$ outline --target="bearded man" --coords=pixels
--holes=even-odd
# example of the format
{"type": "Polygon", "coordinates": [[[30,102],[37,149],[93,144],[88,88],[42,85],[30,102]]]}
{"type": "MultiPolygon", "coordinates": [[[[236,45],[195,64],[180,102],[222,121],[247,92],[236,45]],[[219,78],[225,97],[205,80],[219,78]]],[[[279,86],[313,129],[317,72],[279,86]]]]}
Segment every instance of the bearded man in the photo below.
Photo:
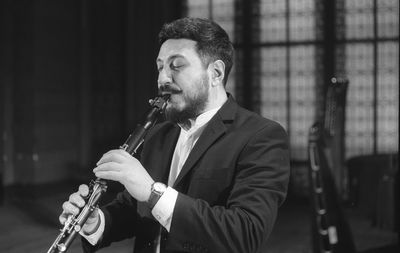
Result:
{"type": "MultiPolygon", "coordinates": [[[[279,124],[240,107],[225,89],[229,73],[232,67],[234,50],[227,34],[219,25],[210,20],[193,18],[183,18],[164,25],[159,35],[160,49],[156,62],[158,70],[158,87],[161,95],[170,94],[165,111],[166,121],[157,125],[146,135],[139,161],[123,150],[112,150],[103,155],[94,171],[96,177],[120,182],[125,188],[112,202],[93,212],[81,231],[83,247],[86,252],[93,252],[116,241],[135,237],[134,252],[177,252],[254,253],[267,251],[266,242],[275,222],[278,208],[285,199],[289,175],[289,160],[287,134],[279,124]]],[[[59,220],[63,224],[69,215],[78,213],[85,204],[84,198],[88,193],[88,186],[82,185],[63,205],[63,211],[59,220]]]]}

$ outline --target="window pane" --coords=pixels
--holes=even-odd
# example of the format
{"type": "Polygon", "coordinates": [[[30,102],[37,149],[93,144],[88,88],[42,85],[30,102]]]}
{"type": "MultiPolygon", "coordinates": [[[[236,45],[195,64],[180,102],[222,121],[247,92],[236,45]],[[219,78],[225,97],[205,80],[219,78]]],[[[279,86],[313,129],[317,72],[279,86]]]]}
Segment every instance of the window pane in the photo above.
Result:
{"type": "Polygon", "coordinates": [[[346,129],[345,136],[347,157],[363,154],[369,154],[373,153],[373,97],[373,46],[365,44],[349,44],[345,46],[346,62],[346,67],[345,67],[349,81],[349,85],[347,97],[346,118],[346,129]]]}
{"type": "Polygon", "coordinates": [[[187,7],[188,13],[187,13],[189,17],[208,18],[210,18],[209,5],[209,1],[188,0],[187,0],[187,7]]]}
{"type": "Polygon", "coordinates": [[[287,82],[286,73],[287,69],[286,58],[286,47],[271,47],[269,48],[263,48],[261,51],[261,101],[261,115],[263,116],[277,121],[287,129],[287,82]]]}
{"type": "Polygon", "coordinates": [[[390,37],[399,36],[399,29],[398,25],[399,15],[399,0],[380,0],[378,1],[377,2],[378,8],[377,12],[378,18],[378,36],[381,37],[390,37]]]}
{"type": "Polygon", "coordinates": [[[232,42],[233,40],[234,42],[234,0],[214,0],[212,1],[213,7],[213,11],[212,16],[213,20],[219,24],[228,34],[232,42]]]}
{"type": "Polygon", "coordinates": [[[261,10],[260,23],[260,28],[261,32],[260,36],[261,42],[269,42],[286,41],[286,22],[287,24],[286,17],[286,1],[278,0],[267,0],[265,1],[261,1],[260,6],[261,10]]]}
{"type": "Polygon", "coordinates": [[[290,77],[290,127],[291,155],[295,160],[307,160],[308,156],[307,150],[308,142],[308,132],[310,127],[315,121],[315,89],[315,58],[316,50],[315,46],[307,45],[303,46],[298,46],[290,48],[290,66],[291,70],[290,77]]]}
{"type": "Polygon", "coordinates": [[[398,43],[392,42],[385,43],[380,43],[378,46],[378,99],[378,117],[377,121],[378,127],[377,131],[378,135],[378,153],[393,153],[398,151],[398,138],[399,124],[398,120],[399,96],[399,60],[398,62],[399,48],[398,43]]]}
{"type": "Polygon", "coordinates": [[[373,0],[345,0],[345,12],[346,38],[373,38],[373,32],[373,0]]]}
{"type": "Polygon", "coordinates": [[[289,16],[290,24],[290,39],[294,41],[305,40],[315,40],[316,36],[315,15],[315,5],[314,0],[296,0],[290,2],[290,18],[289,16]]]}

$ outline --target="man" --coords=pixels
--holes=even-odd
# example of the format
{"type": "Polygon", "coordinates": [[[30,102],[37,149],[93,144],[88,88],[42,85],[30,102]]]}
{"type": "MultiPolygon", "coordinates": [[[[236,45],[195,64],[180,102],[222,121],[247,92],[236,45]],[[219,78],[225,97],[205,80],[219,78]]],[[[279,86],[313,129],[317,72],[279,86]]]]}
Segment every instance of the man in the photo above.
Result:
{"type": "MultiPolygon", "coordinates": [[[[82,229],[84,249],[88,252],[107,246],[114,241],[135,237],[135,252],[235,252],[246,253],[267,251],[266,242],[275,221],[278,208],[285,198],[289,174],[289,164],[287,135],[279,124],[241,108],[224,89],[232,64],[233,48],[225,31],[211,20],[184,18],[165,25],[159,35],[161,47],[156,61],[158,70],[158,85],[160,93],[171,95],[166,108],[166,121],[155,126],[146,136],[140,160],[135,159],[123,150],[112,150],[102,156],[94,170],[96,177],[119,182],[126,188],[113,202],[94,212],[82,229]]],[[[70,214],[76,214],[85,203],[82,197],[88,194],[88,187],[84,185],[63,204],[63,213],[59,216],[62,224],[70,214]]]]}

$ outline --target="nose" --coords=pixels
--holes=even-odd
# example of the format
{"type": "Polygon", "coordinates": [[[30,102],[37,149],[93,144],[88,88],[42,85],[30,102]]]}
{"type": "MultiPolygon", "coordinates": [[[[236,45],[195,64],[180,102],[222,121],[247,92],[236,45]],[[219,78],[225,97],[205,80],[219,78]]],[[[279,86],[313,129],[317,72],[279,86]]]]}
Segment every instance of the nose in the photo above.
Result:
{"type": "Polygon", "coordinates": [[[158,88],[169,85],[172,83],[172,78],[170,72],[165,69],[165,68],[160,71],[159,70],[158,78],[157,83],[158,81],[158,88]]]}

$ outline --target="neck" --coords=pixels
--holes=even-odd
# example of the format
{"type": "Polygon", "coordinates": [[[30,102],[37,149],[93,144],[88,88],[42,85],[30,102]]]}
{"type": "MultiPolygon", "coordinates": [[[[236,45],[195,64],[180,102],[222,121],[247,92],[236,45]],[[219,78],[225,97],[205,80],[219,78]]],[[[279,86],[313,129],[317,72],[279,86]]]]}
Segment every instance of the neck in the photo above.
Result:
{"type": "Polygon", "coordinates": [[[227,94],[224,88],[220,88],[222,89],[219,89],[215,92],[210,92],[207,105],[204,111],[205,112],[209,110],[211,110],[218,107],[221,107],[227,100],[228,99],[227,94]]]}

